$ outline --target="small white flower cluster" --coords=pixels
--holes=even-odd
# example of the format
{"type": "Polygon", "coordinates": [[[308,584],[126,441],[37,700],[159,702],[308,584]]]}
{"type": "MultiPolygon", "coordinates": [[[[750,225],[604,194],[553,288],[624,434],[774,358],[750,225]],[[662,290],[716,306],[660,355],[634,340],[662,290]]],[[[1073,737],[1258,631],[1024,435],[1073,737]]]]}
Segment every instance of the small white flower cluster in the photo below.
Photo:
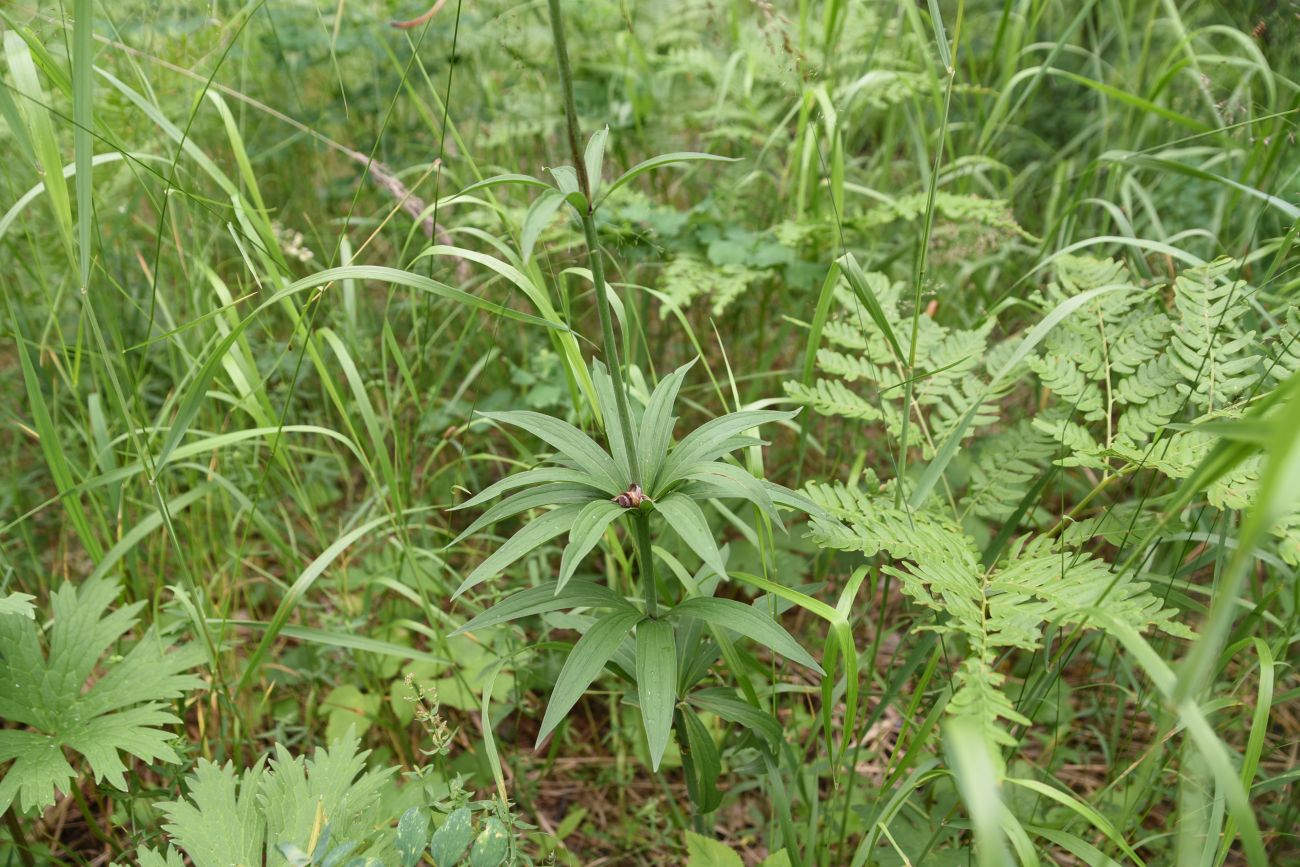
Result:
{"type": "Polygon", "coordinates": [[[304,237],[302,232],[284,227],[279,222],[275,222],[272,227],[283,252],[288,256],[304,263],[311,261],[314,257],[314,252],[303,245],[304,237]]]}

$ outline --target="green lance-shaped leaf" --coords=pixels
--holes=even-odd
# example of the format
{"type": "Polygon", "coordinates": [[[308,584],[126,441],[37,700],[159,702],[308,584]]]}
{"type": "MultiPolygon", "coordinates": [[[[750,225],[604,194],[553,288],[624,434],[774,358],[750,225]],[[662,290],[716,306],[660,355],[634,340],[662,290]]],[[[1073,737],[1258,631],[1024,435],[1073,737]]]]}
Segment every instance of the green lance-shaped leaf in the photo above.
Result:
{"type": "Polygon", "coordinates": [[[653,157],[642,162],[631,168],[611,184],[605,194],[598,200],[602,202],[619,188],[645,173],[659,168],[697,161],[710,161],[731,162],[738,161],[734,158],[729,158],[701,152],[674,152],[653,157]]]}
{"type": "Polygon", "coordinates": [[[532,202],[525,216],[521,230],[520,249],[522,260],[526,265],[529,261],[534,247],[541,234],[550,223],[557,211],[564,202],[564,195],[555,189],[548,189],[532,202]]]}
{"type": "Polygon", "coordinates": [[[779,528],[784,530],[784,525],[767,488],[762,481],[741,467],[719,461],[713,461],[690,468],[683,473],[683,477],[703,484],[711,496],[732,497],[747,500],[759,508],[761,512],[779,528]]]}
{"type": "Polygon", "coordinates": [[[696,502],[684,494],[674,492],[656,503],[656,511],[661,514],[672,529],[703,561],[721,577],[726,578],[726,566],[703,512],[696,502]]]}
{"type": "Polygon", "coordinates": [[[685,600],[670,611],[669,618],[695,617],[719,628],[729,629],[747,637],[775,652],[809,668],[819,674],[823,674],[822,667],[794,639],[787,631],[767,615],[752,606],[733,600],[709,597],[696,597],[685,600]]]}
{"type": "Polygon", "coordinates": [[[499,502],[487,510],[449,543],[447,547],[453,546],[484,528],[531,509],[578,503],[586,504],[594,500],[608,501],[600,491],[586,486],[567,482],[553,482],[539,485],[529,490],[515,494],[499,502]]]}
{"type": "Polygon", "coordinates": [[[569,543],[562,555],[557,592],[564,588],[581,562],[599,542],[607,527],[623,513],[624,509],[616,503],[601,499],[587,504],[574,521],[570,534],[569,543]]]}
{"type": "Polygon", "coordinates": [[[574,646],[566,659],[550,698],[537,739],[539,746],[569,712],[604,668],[627,634],[642,618],[639,612],[620,611],[604,616],[593,624],[574,646]]]}
{"type": "Polygon", "coordinates": [[[543,466],[516,473],[499,480],[461,504],[452,507],[447,511],[455,511],[475,507],[508,491],[537,484],[564,482],[584,485],[601,490],[601,482],[591,475],[569,467],[543,466]]]}
{"type": "Polygon", "coordinates": [[[510,565],[549,540],[569,530],[583,506],[578,504],[569,504],[556,509],[530,522],[487,558],[464,579],[453,595],[453,600],[480,583],[494,577],[510,565]]]}
{"type": "Polygon", "coordinates": [[[612,496],[625,489],[628,480],[624,480],[613,458],[586,434],[567,422],[544,414],[531,411],[508,411],[504,412],[479,412],[480,416],[530,432],[571,460],[584,472],[599,480],[602,488],[612,496]]]}
{"type": "Polygon", "coordinates": [[[689,433],[674,447],[664,464],[656,484],[658,488],[666,487],[681,478],[683,472],[694,465],[714,459],[734,449],[730,442],[732,438],[746,431],[766,423],[788,420],[797,415],[797,411],[750,410],[732,413],[709,421],[689,433]]]}
{"type": "Polygon", "coordinates": [[[701,710],[715,714],[723,719],[741,726],[751,731],[764,742],[770,753],[775,754],[783,739],[783,730],[780,722],[773,716],[736,697],[733,691],[725,688],[710,688],[692,692],[688,698],[688,702],[701,710]]]}
{"type": "Polygon", "coordinates": [[[588,581],[571,581],[565,588],[558,588],[558,582],[549,582],[515,593],[471,620],[451,634],[456,635],[487,628],[528,616],[569,608],[604,608],[639,613],[633,605],[621,596],[608,588],[588,581]]]}
{"type": "Polygon", "coordinates": [[[598,195],[601,184],[601,176],[605,151],[610,129],[607,126],[595,132],[590,138],[584,152],[584,162],[591,194],[594,197],[598,195]]]}
{"type": "Polygon", "coordinates": [[[640,482],[646,490],[655,491],[658,474],[666,458],[672,435],[675,418],[672,413],[680,389],[689,370],[695,364],[693,359],[661,380],[652,394],[644,412],[637,438],[638,459],[640,463],[640,482]]]}
{"type": "Polygon", "coordinates": [[[676,649],[672,625],[665,620],[645,619],[637,626],[636,645],[636,671],[638,698],[642,714],[652,768],[657,771],[669,741],[676,698],[677,666],[676,649]]]}
{"type": "Polygon", "coordinates": [[[720,805],[722,795],[717,791],[716,784],[721,772],[720,756],[712,734],[695,712],[688,708],[683,708],[681,719],[684,730],[688,756],[693,773],[687,776],[688,787],[700,813],[710,813],[720,805]]]}

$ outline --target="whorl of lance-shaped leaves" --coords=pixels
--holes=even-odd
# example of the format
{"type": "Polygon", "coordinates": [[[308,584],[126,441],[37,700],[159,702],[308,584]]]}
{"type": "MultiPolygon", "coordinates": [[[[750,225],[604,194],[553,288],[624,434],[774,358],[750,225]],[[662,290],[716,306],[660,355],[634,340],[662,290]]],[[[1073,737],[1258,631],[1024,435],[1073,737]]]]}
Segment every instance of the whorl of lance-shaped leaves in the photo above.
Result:
{"type": "MultiPolygon", "coordinates": [[[[632,467],[617,435],[609,438],[614,447],[607,451],[585,432],[562,420],[530,411],[484,412],[481,417],[534,434],[554,451],[543,464],[501,480],[455,508],[471,508],[512,491],[463,530],[452,545],[501,520],[529,511],[547,509],[499,547],[466,576],[456,591],[457,596],[493,577],[525,555],[558,536],[568,533],[557,584],[562,590],[609,527],[629,511],[615,500],[637,484],[649,499],[640,508],[655,511],[695,554],[725,575],[718,548],[700,505],[711,498],[733,498],[751,502],[779,527],[781,520],[777,507],[801,508],[800,498],[788,489],[754,476],[724,459],[733,451],[762,442],[748,433],[763,424],[790,420],[795,412],[756,410],[736,412],[708,421],[673,443],[674,406],[690,363],[663,378],[642,407],[633,407],[633,423],[639,467],[632,467]]],[[[602,417],[615,418],[614,385],[604,366],[597,362],[591,372],[602,417]]]]}
{"type": "Polygon", "coordinates": [[[171,643],[153,626],[130,646],[104,659],[136,624],[143,601],[109,611],[119,591],[112,579],[96,578],[77,586],[66,583],[51,595],[51,624],[44,630],[35,618],[0,610],[0,718],[17,727],[0,730],[0,766],[11,762],[0,779],[0,814],[16,801],[20,810],[30,812],[54,804],[56,791],[68,792],[77,774],[68,754],[81,755],[96,780],[105,780],[122,791],[128,789],[121,752],[147,763],[158,760],[174,763],[181,761],[170,743],[174,736],[162,728],[181,722],[168,708],[168,702],[204,685],[198,677],[184,673],[203,660],[203,650],[193,643],[171,651],[171,643]]]}
{"type": "MultiPolygon", "coordinates": [[[[567,658],[554,689],[538,736],[539,743],[550,734],[618,651],[631,639],[634,676],[653,767],[657,768],[671,735],[681,679],[674,635],[682,622],[702,622],[717,630],[743,635],[820,674],[820,667],[796,641],[766,613],[737,601],[695,595],[653,619],[614,591],[573,577],[582,561],[594,550],[609,527],[630,514],[654,513],[717,577],[726,577],[727,565],[703,509],[713,499],[748,501],[779,528],[781,508],[820,513],[814,503],[786,488],[757,477],[726,459],[735,450],[762,443],[748,432],[764,424],[789,420],[797,413],[762,410],[740,411],[709,420],[674,442],[675,402],[691,363],[664,377],[642,405],[632,407],[637,467],[614,435],[610,451],[569,423],[534,412],[482,413],[483,417],[533,433],[555,451],[543,464],[497,482],[456,508],[467,509],[508,493],[473,522],[452,544],[498,521],[532,510],[544,510],[471,571],[457,590],[456,596],[497,575],[509,565],[555,537],[568,533],[556,581],[515,593],[466,624],[460,631],[472,631],[551,611],[587,607],[604,612],[585,632],[567,658]],[[638,486],[644,501],[632,504],[628,495],[638,486]]],[[[615,419],[615,386],[604,366],[596,362],[591,372],[601,416],[615,419]]]]}

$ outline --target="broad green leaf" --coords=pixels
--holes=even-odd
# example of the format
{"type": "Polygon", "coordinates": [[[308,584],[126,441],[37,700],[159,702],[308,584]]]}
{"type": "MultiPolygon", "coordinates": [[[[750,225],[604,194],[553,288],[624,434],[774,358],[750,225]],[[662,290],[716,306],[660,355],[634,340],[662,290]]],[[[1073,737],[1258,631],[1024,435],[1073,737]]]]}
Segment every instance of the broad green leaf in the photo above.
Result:
{"type": "Polygon", "coordinates": [[[568,165],[562,165],[547,169],[554,178],[559,191],[566,197],[576,194],[581,194],[576,169],[568,165]]]}
{"type": "Polygon", "coordinates": [[[672,625],[665,620],[644,619],[636,628],[636,674],[638,695],[652,768],[657,771],[670,738],[676,697],[677,669],[676,647],[672,625]]]}
{"type": "Polygon", "coordinates": [[[738,854],[724,843],[688,830],[686,836],[688,859],[685,867],[743,867],[743,862],[738,854]]]}
{"type": "Polygon", "coordinates": [[[606,145],[609,134],[609,128],[607,126],[595,132],[591,136],[585,149],[584,158],[584,163],[589,183],[590,193],[593,198],[598,197],[601,184],[601,176],[606,145]]]}
{"type": "Polygon", "coordinates": [[[622,474],[610,454],[599,447],[589,436],[570,424],[554,417],[531,411],[508,411],[504,412],[479,412],[480,416],[527,431],[541,439],[561,454],[573,461],[580,469],[600,481],[603,488],[611,497],[625,490],[627,482],[621,480],[622,474]]]}
{"type": "Polygon", "coordinates": [[[451,813],[434,833],[429,844],[429,853],[436,867],[457,867],[461,862],[461,858],[473,838],[473,829],[469,807],[462,807],[451,813]]]}
{"type": "Polygon", "coordinates": [[[623,597],[606,587],[582,580],[576,580],[559,589],[558,582],[550,582],[515,593],[471,620],[453,632],[452,636],[484,629],[528,616],[569,608],[604,608],[637,613],[637,609],[623,597]]]}
{"type": "Polygon", "coordinates": [[[565,586],[582,560],[598,543],[606,528],[625,511],[620,505],[604,499],[588,503],[574,521],[570,534],[569,543],[564,550],[561,561],[560,572],[557,587],[557,593],[565,586]]]}
{"type": "Polygon", "coordinates": [[[824,673],[819,665],[794,639],[786,630],[768,616],[752,606],[734,600],[710,597],[694,597],[685,600],[671,610],[668,617],[694,617],[704,621],[715,627],[734,631],[751,639],[773,651],[809,668],[819,674],[824,673]]]}
{"type": "Polygon", "coordinates": [[[615,192],[619,188],[645,173],[659,168],[692,162],[703,161],[736,162],[737,158],[730,158],[699,152],[674,152],[650,158],[634,166],[613,182],[597,203],[602,202],[615,192]]]}
{"type": "Polygon", "coordinates": [[[535,484],[558,482],[568,482],[600,489],[600,482],[592,476],[579,470],[566,467],[544,466],[522,471],[506,477],[494,483],[468,500],[449,509],[453,511],[474,507],[507,491],[535,484]]]}
{"type": "Polygon", "coordinates": [[[453,600],[479,584],[494,577],[517,560],[551,539],[569,530],[583,505],[571,504],[560,507],[534,519],[497,549],[465,578],[452,595],[453,600]]]}
{"type": "Polygon", "coordinates": [[[530,206],[524,218],[521,232],[520,249],[522,261],[526,264],[530,261],[532,252],[537,240],[553,218],[556,212],[563,205],[564,197],[559,191],[547,188],[530,206]]]}
{"type": "Polygon", "coordinates": [[[656,490],[658,474],[667,456],[675,420],[672,412],[685,377],[695,363],[694,359],[662,379],[653,392],[644,412],[638,434],[637,452],[640,466],[640,482],[647,491],[656,490]]]}
{"type": "Polygon", "coordinates": [[[496,816],[490,816],[484,821],[482,829],[476,838],[469,854],[468,867],[497,867],[505,861],[509,851],[509,835],[503,823],[496,816]]]}
{"type": "Polygon", "coordinates": [[[550,697],[537,739],[539,746],[564,718],[604,668],[609,659],[618,648],[628,633],[643,617],[639,612],[619,611],[599,618],[577,642],[568,655],[550,697]]]}
{"type": "Polygon", "coordinates": [[[751,410],[728,414],[705,423],[689,433],[672,449],[656,484],[661,489],[680,479],[681,473],[691,466],[717,458],[731,449],[718,451],[719,447],[726,445],[731,438],[763,424],[788,420],[797,415],[796,411],[751,410]]]}
{"type": "Polygon", "coordinates": [[[725,579],[726,575],[726,566],[703,511],[693,499],[679,492],[674,492],[655,503],[656,510],[673,530],[708,566],[725,579]]]}
{"type": "Polygon", "coordinates": [[[583,485],[575,485],[564,481],[543,484],[515,494],[499,502],[487,510],[446,545],[450,548],[484,528],[531,509],[577,503],[587,504],[592,501],[609,502],[600,491],[583,485]]]}

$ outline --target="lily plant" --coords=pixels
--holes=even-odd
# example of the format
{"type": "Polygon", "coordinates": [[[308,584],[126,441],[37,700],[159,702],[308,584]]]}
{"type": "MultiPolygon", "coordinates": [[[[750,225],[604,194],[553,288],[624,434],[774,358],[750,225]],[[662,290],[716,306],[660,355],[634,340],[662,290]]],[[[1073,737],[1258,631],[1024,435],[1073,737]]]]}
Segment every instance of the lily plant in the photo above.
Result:
{"type": "Polygon", "coordinates": [[[787,488],[758,477],[728,458],[740,449],[763,444],[753,433],[762,425],[788,421],[797,413],[768,410],[739,411],[715,418],[675,439],[675,404],[691,364],[680,367],[658,383],[643,406],[632,407],[616,342],[594,215],[603,198],[647,171],[692,161],[726,159],[705,153],[674,153],[648,159],[622,174],[597,199],[608,130],[597,131],[582,152],[559,1],[549,1],[573,165],[551,169],[555,185],[524,175],[497,176],[473,186],[513,184],[546,188],[529,210],[520,240],[526,259],[545,222],[567,203],[583,227],[607,367],[598,360],[591,365],[592,398],[605,430],[606,447],[564,420],[533,411],[484,412],[481,417],[534,434],[555,451],[543,464],[503,478],[456,508],[467,510],[500,497],[451,544],[498,522],[527,511],[544,510],[471,571],[457,588],[456,597],[489,580],[548,541],[569,534],[555,580],[513,594],[462,626],[463,633],[537,614],[580,607],[596,614],[564,662],[540,728],[538,743],[546,739],[610,662],[634,682],[652,768],[657,771],[675,727],[683,744],[692,798],[704,813],[716,807],[717,750],[695,709],[745,725],[774,750],[781,731],[774,718],[723,690],[689,690],[701,681],[720,652],[735,666],[732,633],[744,636],[820,675],[823,669],[765,609],[710,594],[728,577],[726,559],[706,518],[705,506],[723,499],[750,502],[772,526],[783,527],[779,508],[818,512],[817,506],[787,488]],[[612,526],[621,526],[635,543],[637,569],[636,593],[630,597],[602,584],[574,578],[579,567],[612,526]],[[651,533],[666,530],[675,534],[704,564],[697,580],[681,575],[686,596],[671,604],[660,598],[651,533]],[[700,640],[707,626],[716,641],[700,640]]]}

